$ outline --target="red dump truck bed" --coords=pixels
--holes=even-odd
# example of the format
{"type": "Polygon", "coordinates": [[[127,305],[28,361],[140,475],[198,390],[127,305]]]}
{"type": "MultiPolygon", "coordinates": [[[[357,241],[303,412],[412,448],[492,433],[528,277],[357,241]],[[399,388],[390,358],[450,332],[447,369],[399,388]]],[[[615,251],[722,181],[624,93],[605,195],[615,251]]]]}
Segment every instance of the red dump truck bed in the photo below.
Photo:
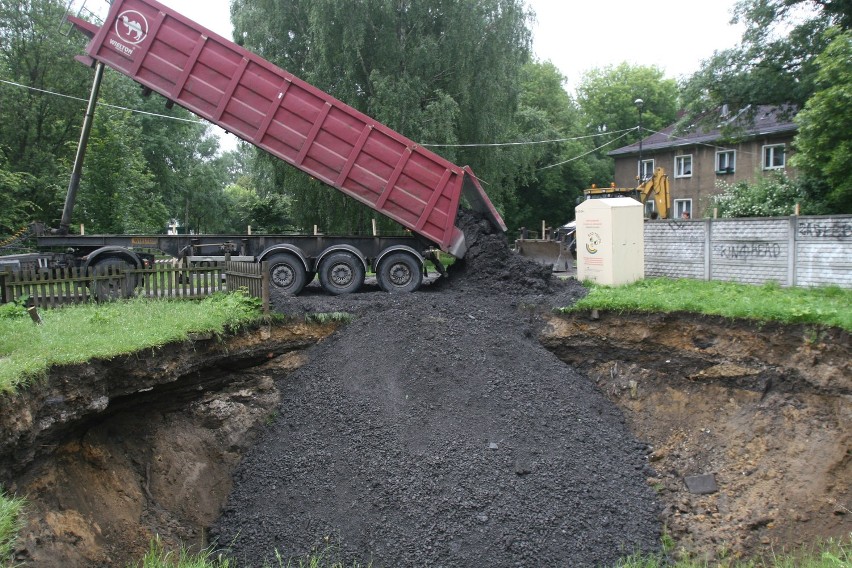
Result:
{"type": "Polygon", "coordinates": [[[466,197],[471,207],[486,214],[498,228],[507,229],[470,168],[457,166],[257,55],[216,34],[154,0],[113,0],[108,16],[101,27],[70,16],[69,20],[92,38],[86,49],[90,57],[128,76],[144,86],[380,212],[459,258],[466,250],[463,233],[454,225],[462,194],[466,197]]]}

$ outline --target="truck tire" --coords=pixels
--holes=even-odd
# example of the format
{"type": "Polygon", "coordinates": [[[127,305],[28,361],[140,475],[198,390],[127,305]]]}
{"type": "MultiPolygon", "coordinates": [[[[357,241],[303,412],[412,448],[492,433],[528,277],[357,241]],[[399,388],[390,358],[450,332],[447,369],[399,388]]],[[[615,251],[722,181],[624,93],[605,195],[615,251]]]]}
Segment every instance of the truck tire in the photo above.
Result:
{"type": "Polygon", "coordinates": [[[132,297],[136,286],[136,277],[132,274],[125,274],[129,270],[133,270],[135,266],[122,259],[113,257],[100,260],[92,266],[93,274],[96,278],[92,280],[89,287],[91,292],[97,301],[101,302],[132,297]],[[112,278],[103,278],[111,274],[117,274],[112,278]]]}
{"type": "Polygon", "coordinates": [[[422,283],[421,263],[412,255],[402,252],[396,252],[389,255],[380,261],[376,275],[378,283],[383,290],[390,293],[401,293],[412,292],[418,289],[422,283]]]}
{"type": "Polygon", "coordinates": [[[269,263],[270,281],[271,286],[277,291],[286,295],[295,295],[299,294],[307,283],[306,271],[302,262],[297,256],[285,253],[270,256],[266,259],[269,263]]]}
{"type": "Polygon", "coordinates": [[[362,286],[365,276],[365,269],[360,259],[354,254],[343,251],[328,254],[319,264],[318,273],[321,285],[328,292],[335,295],[354,293],[362,286]]]}

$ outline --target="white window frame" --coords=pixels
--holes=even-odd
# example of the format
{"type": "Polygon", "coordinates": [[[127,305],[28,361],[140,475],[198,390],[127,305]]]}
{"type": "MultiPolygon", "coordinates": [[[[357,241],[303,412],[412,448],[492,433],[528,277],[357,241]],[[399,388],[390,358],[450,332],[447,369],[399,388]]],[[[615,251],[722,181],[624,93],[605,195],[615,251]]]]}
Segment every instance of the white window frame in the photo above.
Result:
{"type": "Polygon", "coordinates": [[[786,165],[786,144],[773,144],[771,145],[764,145],[762,152],[762,162],[763,170],[768,170],[783,169],[786,165]],[[776,160],[776,150],[780,148],[781,150],[781,164],[779,165],[774,163],[776,160]]]}
{"type": "Polygon", "coordinates": [[[736,150],[721,150],[716,152],[715,169],[717,175],[733,174],[736,170],[736,150]],[[723,168],[721,162],[722,156],[730,156],[727,160],[728,164],[723,168]]]}
{"type": "Polygon", "coordinates": [[[638,172],[638,178],[641,182],[652,177],[654,172],[654,159],[643,159],[641,162],[641,167],[637,162],[637,167],[641,168],[638,172]]]}
{"type": "Polygon", "coordinates": [[[693,163],[692,154],[685,155],[681,155],[675,156],[675,178],[688,178],[692,177],[693,163]],[[688,173],[686,170],[685,166],[688,162],[688,173]]]}
{"type": "Polygon", "coordinates": [[[674,219],[680,219],[684,211],[688,211],[690,215],[690,218],[693,218],[692,213],[692,198],[688,198],[684,199],[674,199],[674,219]]]}

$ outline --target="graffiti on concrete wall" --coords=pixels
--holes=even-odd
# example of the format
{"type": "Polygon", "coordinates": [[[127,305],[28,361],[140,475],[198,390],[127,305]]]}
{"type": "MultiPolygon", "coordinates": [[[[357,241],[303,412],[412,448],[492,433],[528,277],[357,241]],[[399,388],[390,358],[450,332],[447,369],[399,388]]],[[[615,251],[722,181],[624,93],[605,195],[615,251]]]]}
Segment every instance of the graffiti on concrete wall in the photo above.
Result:
{"type": "Polygon", "coordinates": [[[836,238],[847,238],[852,237],[852,223],[848,220],[842,220],[827,219],[823,220],[799,221],[797,230],[799,237],[836,238]]]}
{"type": "Polygon", "coordinates": [[[778,258],[781,254],[781,245],[778,243],[752,242],[750,243],[732,243],[718,244],[713,246],[714,254],[719,257],[730,260],[740,260],[744,261],[752,259],[773,259],[778,258]]]}

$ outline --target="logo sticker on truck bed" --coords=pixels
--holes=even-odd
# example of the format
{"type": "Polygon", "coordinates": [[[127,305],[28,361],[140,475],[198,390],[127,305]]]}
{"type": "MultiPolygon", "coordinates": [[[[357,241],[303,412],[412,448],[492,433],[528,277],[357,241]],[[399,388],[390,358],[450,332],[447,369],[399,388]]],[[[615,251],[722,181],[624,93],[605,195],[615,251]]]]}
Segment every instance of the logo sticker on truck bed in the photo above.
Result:
{"type": "Polygon", "coordinates": [[[126,10],[120,14],[116,20],[115,31],[121,40],[132,45],[137,45],[143,41],[147,35],[149,28],[146,18],[140,12],[133,10],[126,10]]]}

